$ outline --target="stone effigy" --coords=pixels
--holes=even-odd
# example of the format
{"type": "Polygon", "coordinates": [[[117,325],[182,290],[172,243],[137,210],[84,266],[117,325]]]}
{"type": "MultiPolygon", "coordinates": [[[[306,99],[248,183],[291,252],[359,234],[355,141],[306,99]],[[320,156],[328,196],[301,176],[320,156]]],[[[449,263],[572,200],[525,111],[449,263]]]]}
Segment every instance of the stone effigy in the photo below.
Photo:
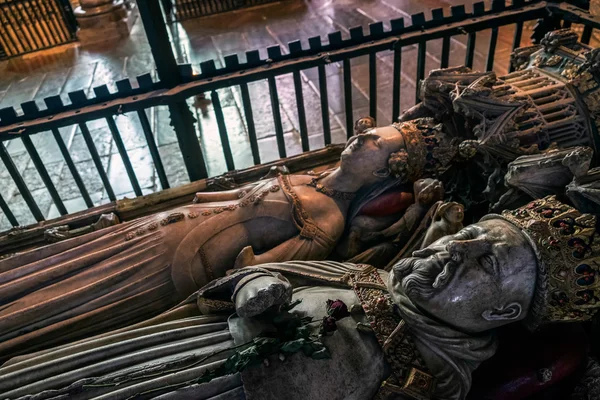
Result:
{"type": "Polygon", "coordinates": [[[196,194],[195,204],[98,230],[92,229],[87,234],[0,260],[0,359],[89,336],[146,319],[167,310],[213,279],[225,275],[225,271],[234,267],[290,260],[326,259],[344,232],[347,213],[355,193],[364,187],[393,186],[403,182],[411,182],[423,176],[434,175],[447,168],[457,154],[457,143],[449,139],[431,119],[420,119],[373,130],[351,138],[341,156],[340,167],[319,176],[301,175],[281,175],[229,191],[196,194]]]}
{"type": "MultiPolygon", "coordinates": [[[[108,398],[155,397],[163,399],[282,399],[330,398],[335,399],[464,399],[471,386],[471,373],[498,348],[494,330],[506,324],[521,323],[531,329],[547,323],[589,321],[599,308],[595,261],[598,256],[596,216],[582,213],[550,196],[515,210],[487,216],[453,235],[445,236],[414,255],[399,261],[389,273],[369,266],[327,261],[297,261],[242,268],[230,275],[210,283],[177,308],[196,308],[204,314],[186,318],[175,318],[176,309],[148,323],[13,360],[0,368],[0,392],[3,399],[34,395],[38,398],[108,398]],[[290,312],[303,316],[337,315],[334,334],[320,337],[331,358],[319,359],[279,348],[287,356],[268,355],[237,373],[220,375],[203,384],[200,377],[219,367],[250,356],[247,349],[277,321],[277,314],[269,313],[276,305],[299,299],[304,300],[290,312]],[[331,299],[339,299],[333,311],[331,299]],[[227,317],[235,310],[238,316],[227,317]]],[[[304,340],[302,346],[315,342],[304,340]]]]}

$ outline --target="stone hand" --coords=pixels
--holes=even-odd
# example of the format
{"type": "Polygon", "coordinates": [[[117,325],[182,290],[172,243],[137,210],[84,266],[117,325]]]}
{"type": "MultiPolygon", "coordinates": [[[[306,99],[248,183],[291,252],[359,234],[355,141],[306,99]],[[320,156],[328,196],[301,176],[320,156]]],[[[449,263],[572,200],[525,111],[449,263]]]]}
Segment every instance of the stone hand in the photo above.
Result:
{"type": "Polygon", "coordinates": [[[262,313],[273,306],[282,304],[291,301],[292,291],[292,287],[287,281],[271,276],[261,276],[244,284],[236,293],[234,298],[237,314],[241,317],[252,317],[262,313]]]}
{"type": "Polygon", "coordinates": [[[58,242],[59,241],[70,238],[71,234],[70,229],[68,225],[62,225],[54,228],[50,228],[44,231],[44,236],[46,240],[50,243],[58,242]]]}
{"type": "Polygon", "coordinates": [[[253,250],[252,246],[246,246],[240,252],[236,258],[234,265],[235,270],[236,269],[245,267],[255,265],[257,264],[256,257],[253,250]]]}

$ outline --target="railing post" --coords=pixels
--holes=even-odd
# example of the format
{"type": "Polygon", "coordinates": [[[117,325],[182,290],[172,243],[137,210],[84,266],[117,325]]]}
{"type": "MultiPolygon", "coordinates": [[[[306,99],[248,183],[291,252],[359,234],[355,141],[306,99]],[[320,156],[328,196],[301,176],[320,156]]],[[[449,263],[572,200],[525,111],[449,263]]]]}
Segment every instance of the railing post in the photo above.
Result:
{"type": "Polygon", "coordinates": [[[167,23],[171,23],[174,21],[173,14],[174,10],[173,3],[174,0],[161,0],[167,23]]]}
{"type": "MultiPolygon", "coordinates": [[[[532,42],[539,45],[542,38],[549,32],[561,28],[563,23],[564,22],[568,24],[569,21],[563,21],[563,16],[547,12],[546,16],[537,20],[537,22],[533,29],[531,36],[532,42]]],[[[590,6],[590,0],[567,0],[565,2],[585,10],[589,10],[590,6]]],[[[548,3],[560,3],[562,0],[549,0],[548,3]]]]}
{"type": "Polygon", "coordinates": [[[71,3],[67,0],[59,0],[60,8],[68,28],[69,33],[72,39],[76,39],[77,35],[78,24],[76,19],[74,13],[71,3]]]}
{"type": "MultiPolygon", "coordinates": [[[[171,45],[161,10],[159,0],[137,0],[138,7],[160,80],[167,88],[173,88],[182,82],[177,63],[171,45]]],[[[196,121],[186,102],[178,101],[169,105],[171,124],[174,128],[190,180],[193,181],[205,178],[208,176],[204,159],[194,125],[196,121]]]]}

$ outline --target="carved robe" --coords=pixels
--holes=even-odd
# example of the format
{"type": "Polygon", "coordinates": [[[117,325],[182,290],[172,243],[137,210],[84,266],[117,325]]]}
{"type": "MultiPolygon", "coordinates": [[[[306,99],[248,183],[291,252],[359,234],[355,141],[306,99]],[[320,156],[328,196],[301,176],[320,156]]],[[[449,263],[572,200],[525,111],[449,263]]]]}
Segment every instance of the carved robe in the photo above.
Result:
{"type": "MultiPolygon", "coordinates": [[[[289,379],[295,377],[302,386],[289,399],[328,399],[361,400],[371,398],[388,372],[382,353],[374,336],[358,332],[355,327],[357,321],[366,322],[364,315],[357,320],[350,318],[339,321],[337,335],[325,339],[333,358],[329,360],[311,360],[298,353],[285,361],[273,360],[272,366],[242,373],[249,383],[243,389],[240,374],[220,378],[201,385],[192,383],[208,368],[217,368],[231,353],[227,349],[244,342],[243,333],[249,331],[248,321],[238,320],[227,322],[230,313],[201,316],[196,303],[195,295],[172,310],[143,323],[64,346],[13,359],[0,368],[0,398],[18,399],[29,394],[41,399],[63,396],[70,399],[108,398],[125,400],[133,396],[178,400],[185,399],[262,399],[281,399],[281,390],[288,391],[289,379]],[[311,381],[328,375],[332,385],[326,388],[312,385],[311,381]]],[[[360,270],[355,265],[330,262],[293,262],[263,265],[300,272],[298,277],[308,283],[311,275],[325,286],[298,287],[293,296],[305,300],[296,308],[318,318],[326,314],[325,304],[328,298],[340,298],[349,306],[360,302],[354,293],[342,279],[345,273],[360,270]]],[[[265,269],[249,267],[228,278],[216,281],[212,288],[225,291],[243,275],[265,269]]]]}
{"type": "MultiPolygon", "coordinates": [[[[238,199],[219,203],[197,204],[178,208],[168,213],[156,214],[17,255],[0,261],[0,361],[8,357],[87,337],[144,320],[167,310],[211,280],[224,274],[226,267],[231,268],[234,258],[244,246],[253,244],[240,240],[239,246],[228,254],[220,254],[221,249],[213,249],[213,259],[226,261],[217,268],[208,262],[204,244],[229,228],[260,218],[281,221],[297,229],[286,254],[291,259],[323,259],[330,253],[334,244],[293,198],[293,191],[288,176],[258,182],[238,199]]],[[[279,245],[281,241],[265,245],[272,246],[279,245]]]]}
{"type": "MultiPolygon", "coordinates": [[[[250,367],[241,373],[223,377],[199,385],[194,382],[208,369],[217,368],[231,353],[230,348],[245,343],[261,330],[251,320],[229,317],[228,324],[223,323],[231,313],[221,307],[214,307],[221,314],[200,316],[197,304],[205,311],[212,305],[225,303],[205,300],[230,296],[237,282],[249,274],[266,272],[282,274],[294,285],[293,299],[304,299],[294,310],[318,318],[326,315],[326,300],[341,299],[350,307],[369,303],[367,290],[385,288],[381,283],[387,281],[387,272],[349,263],[300,261],[266,264],[259,268],[249,267],[208,285],[169,312],[137,325],[57,348],[13,359],[0,368],[0,398],[18,398],[33,394],[39,399],[57,398],[82,399],[94,398],[118,400],[132,398],[186,399],[291,400],[301,399],[368,400],[378,393],[383,382],[399,364],[387,361],[378,335],[358,330],[355,324],[372,322],[364,313],[356,313],[337,322],[338,329],[334,334],[323,339],[333,358],[325,360],[313,360],[300,353],[292,355],[284,361],[272,356],[269,364],[250,367]],[[376,281],[359,283],[351,278],[364,272],[375,273],[379,277],[376,281]]],[[[463,399],[470,387],[470,370],[477,366],[482,350],[488,358],[495,349],[488,337],[466,340],[464,334],[448,329],[418,312],[407,298],[399,305],[407,325],[396,330],[394,325],[373,323],[383,328],[377,332],[388,332],[403,341],[388,347],[401,351],[402,359],[422,363],[413,356],[408,357],[407,347],[416,348],[397,333],[411,334],[416,346],[438,380],[432,399],[463,399]],[[424,325],[434,328],[434,335],[424,325]],[[456,380],[457,368],[461,376],[456,380]]],[[[415,399],[406,393],[392,398],[415,399]]]]}

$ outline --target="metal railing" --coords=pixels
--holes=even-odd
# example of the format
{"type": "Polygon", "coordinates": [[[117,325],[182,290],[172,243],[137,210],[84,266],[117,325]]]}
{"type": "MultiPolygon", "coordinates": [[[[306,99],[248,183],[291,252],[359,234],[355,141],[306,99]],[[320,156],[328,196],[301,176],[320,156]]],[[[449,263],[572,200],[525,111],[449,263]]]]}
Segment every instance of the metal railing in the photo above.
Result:
{"type": "Polygon", "coordinates": [[[5,0],[0,2],[0,59],[3,59],[75,41],[77,28],[70,5],[69,0],[5,0]]]}
{"type": "Polygon", "coordinates": [[[271,3],[275,2],[280,0],[162,0],[163,7],[168,22],[173,22],[230,11],[271,3]]]}
{"type": "MultiPolygon", "coordinates": [[[[440,67],[448,67],[450,54],[450,41],[453,36],[467,34],[465,65],[473,65],[475,42],[481,30],[491,29],[486,65],[489,70],[493,66],[499,26],[514,25],[513,49],[520,46],[524,22],[542,19],[541,27],[548,29],[573,22],[585,24],[582,41],[589,41],[593,29],[600,29],[600,19],[566,3],[550,3],[542,1],[514,1],[512,5],[496,0],[488,10],[482,3],[475,3],[472,12],[466,12],[465,6],[454,6],[446,16],[441,8],[432,10],[432,19],[426,19],[424,12],[412,15],[410,26],[405,26],[403,18],[392,20],[387,30],[381,22],[371,24],[367,33],[360,27],[350,29],[349,38],[343,38],[340,31],[328,34],[328,43],[324,44],[319,36],[310,38],[308,48],[303,48],[300,41],[290,42],[285,55],[280,46],[268,47],[268,59],[262,59],[258,50],[247,51],[245,63],[235,55],[225,57],[223,68],[217,68],[214,60],[200,63],[200,74],[195,75],[191,64],[177,65],[175,73],[162,75],[176,80],[154,81],[149,73],[132,80],[126,79],[116,82],[117,92],[111,93],[106,85],[94,88],[95,97],[89,99],[83,90],[69,93],[70,104],[64,104],[59,95],[44,99],[45,109],[40,109],[35,101],[24,102],[19,113],[12,107],[0,109],[0,158],[36,220],[43,221],[44,217],[3,142],[20,138],[60,214],[64,215],[68,212],[30,137],[41,132],[51,132],[87,206],[93,208],[93,202],[58,128],[78,125],[110,201],[117,200],[87,124],[96,119],[105,119],[136,197],[143,194],[114,116],[125,114],[138,118],[158,177],[164,189],[170,187],[146,110],[167,104],[191,181],[208,177],[204,157],[195,133],[193,117],[186,103],[186,99],[210,91],[227,170],[232,171],[237,167],[231,148],[227,122],[224,116],[218,89],[237,87],[240,92],[252,157],[255,164],[261,163],[249,89],[248,83],[267,80],[278,153],[282,159],[287,156],[276,77],[292,73],[302,150],[310,151],[306,117],[307,113],[301,83],[301,71],[311,68],[317,68],[320,95],[319,110],[313,110],[322,117],[324,145],[332,143],[326,64],[340,62],[343,69],[345,127],[348,136],[352,135],[355,115],[351,96],[352,73],[349,60],[362,56],[369,57],[369,109],[371,116],[377,113],[377,53],[384,51],[393,51],[392,103],[389,112],[393,121],[400,115],[402,63],[402,48],[417,45],[417,80],[425,78],[425,61],[427,45],[433,40],[441,39],[440,67]]],[[[15,227],[20,223],[0,195],[0,208],[15,227]]],[[[156,58],[159,73],[173,67],[156,58]]],[[[150,11],[140,7],[142,19],[157,18],[150,11]]]]}

